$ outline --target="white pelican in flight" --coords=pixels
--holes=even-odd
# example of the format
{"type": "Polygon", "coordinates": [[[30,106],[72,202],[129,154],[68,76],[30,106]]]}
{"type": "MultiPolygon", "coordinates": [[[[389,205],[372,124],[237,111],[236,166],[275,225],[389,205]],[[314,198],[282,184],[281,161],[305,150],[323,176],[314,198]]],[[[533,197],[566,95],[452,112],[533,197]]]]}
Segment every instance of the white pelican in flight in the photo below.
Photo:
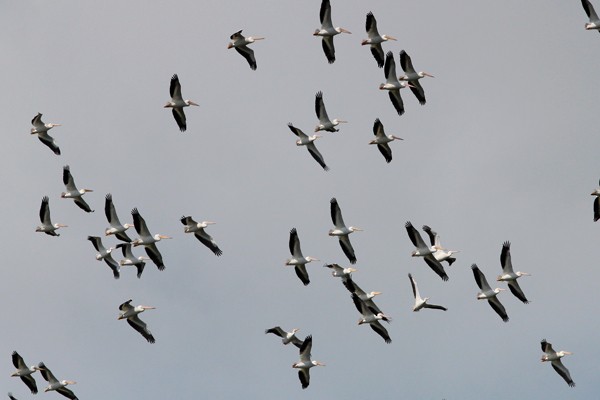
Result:
{"type": "Polygon", "coordinates": [[[283,329],[278,326],[265,330],[265,334],[271,333],[276,335],[282,338],[282,343],[285,345],[291,343],[300,348],[304,342],[296,336],[296,332],[300,330],[297,328],[292,329],[292,331],[288,332],[284,331],[283,329]]]}
{"type": "Polygon", "coordinates": [[[44,196],[41,203],[39,215],[40,217],[41,225],[36,228],[36,232],[42,232],[52,236],[59,236],[61,235],[55,232],[58,229],[62,227],[66,227],[68,226],[58,223],[52,224],[50,214],[49,204],[49,200],[48,196],[44,196]]]}
{"type": "Polygon", "coordinates": [[[240,30],[230,36],[231,41],[226,48],[230,49],[233,48],[246,59],[249,65],[252,70],[257,70],[257,65],[253,50],[247,46],[253,43],[258,40],[262,40],[266,38],[262,37],[256,37],[250,36],[246,38],[241,34],[242,30],[240,30]]]}
{"type": "Polygon", "coordinates": [[[497,298],[497,294],[505,290],[501,288],[491,289],[486,279],[484,274],[480,271],[476,264],[472,264],[471,268],[472,268],[475,280],[478,286],[481,290],[483,291],[477,294],[477,299],[481,300],[485,299],[504,322],[508,322],[509,318],[506,312],[504,307],[497,298]]]}
{"type": "Polygon", "coordinates": [[[131,243],[121,243],[116,246],[116,248],[122,248],[123,257],[125,257],[119,261],[119,266],[135,266],[137,270],[137,278],[141,278],[141,276],[145,267],[145,260],[149,260],[149,258],[141,256],[135,257],[132,252],[132,247],[131,243]]]}
{"type": "Polygon", "coordinates": [[[385,321],[389,323],[392,319],[390,317],[372,308],[367,306],[362,300],[360,300],[357,294],[353,293],[352,295],[352,299],[358,311],[361,313],[362,317],[358,321],[358,325],[361,325],[365,323],[368,323],[374,331],[382,337],[387,344],[391,343],[391,339],[387,331],[379,321],[381,320],[385,321]]]}
{"type": "Polygon", "coordinates": [[[298,374],[302,387],[302,389],[306,389],[309,385],[310,381],[310,376],[309,371],[311,367],[318,366],[325,366],[325,364],[315,360],[311,360],[312,340],[312,336],[308,335],[304,340],[299,350],[300,358],[299,362],[294,363],[291,367],[299,369],[298,374]]]}
{"type": "Polygon", "coordinates": [[[111,227],[105,229],[105,234],[106,236],[114,234],[119,240],[130,243],[132,241],[128,236],[125,231],[134,225],[127,223],[123,225],[119,220],[112,200],[112,196],[110,193],[106,195],[105,202],[105,214],[108,221],[111,227]]]}
{"type": "Polygon", "coordinates": [[[53,390],[68,398],[72,400],[78,400],[77,396],[69,389],[65,386],[76,384],[76,382],[74,381],[60,380],[62,381],[57,380],[50,370],[47,368],[43,362],[38,363],[38,368],[42,376],[49,384],[44,390],[44,392],[53,391],[53,390]]]}
{"type": "Polygon", "coordinates": [[[13,364],[17,370],[11,374],[11,377],[20,377],[21,379],[30,390],[32,394],[37,394],[38,390],[37,387],[36,382],[32,375],[36,371],[40,369],[36,366],[28,367],[25,363],[22,357],[15,351],[13,351],[12,356],[12,360],[13,364]]]}
{"type": "Polygon", "coordinates": [[[333,277],[340,277],[344,281],[351,279],[351,275],[352,273],[358,271],[354,268],[348,267],[349,268],[344,268],[339,265],[340,264],[326,264],[323,266],[331,269],[331,273],[333,277]]]}
{"type": "Polygon", "coordinates": [[[433,256],[433,252],[431,248],[426,245],[422,238],[420,234],[412,225],[409,220],[405,225],[408,235],[411,241],[416,248],[411,255],[414,257],[418,256],[423,257],[428,266],[445,281],[449,279],[443,267],[440,262],[433,256]]]}
{"type": "Polygon", "coordinates": [[[568,370],[562,363],[560,359],[566,355],[570,355],[573,353],[566,351],[561,351],[557,352],[553,350],[552,345],[545,340],[544,338],[541,342],[542,352],[543,350],[544,354],[541,358],[541,361],[544,362],[550,361],[552,366],[555,370],[567,383],[571,387],[575,387],[575,383],[572,379],[568,370]]]}
{"type": "Polygon", "coordinates": [[[118,306],[121,313],[118,318],[118,320],[127,319],[127,323],[133,328],[141,334],[149,343],[155,343],[155,339],[152,334],[148,329],[146,325],[137,315],[143,312],[148,309],[155,309],[155,307],[142,305],[135,306],[135,307],[131,305],[132,299],[131,299],[118,306]]]}
{"type": "Polygon", "coordinates": [[[63,182],[66,188],[66,191],[61,193],[61,198],[72,198],[77,206],[86,212],[94,212],[82,197],[86,192],[94,192],[90,189],[77,189],[73,178],[70,172],[70,167],[67,165],[63,167],[63,182]]]}
{"type": "Polygon", "coordinates": [[[170,236],[159,234],[151,235],[148,229],[145,221],[136,208],[131,211],[134,221],[134,226],[139,236],[139,238],[132,241],[133,247],[143,245],[147,254],[150,258],[161,271],[165,269],[165,266],[163,262],[162,256],[155,243],[163,239],[171,239],[170,236]]]}
{"type": "Polygon", "coordinates": [[[333,39],[334,36],[340,33],[352,33],[341,27],[335,27],[334,29],[331,19],[331,6],[329,0],[322,0],[320,11],[320,16],[321,28],[316,30],[313,34],[313,36],[322,36],[322,47],[327,59],[330,64],[335,62],[335,51],[333,39]]]}
{"type": "Polygon", "coordinates": [[[354,250],[349,239],[349,234],[350,234],[356,231],[362,231],[362,229],[353,226],[347,227],[346,226],[343,220],[341,210],[335,197],[330,200],[330,210],[332,221],[335,226],[335,228],[328,231],[329,236],[337,236],[339,240],[339,243],[344,253],[348,258],[351,264],[355,264],[357,260],[355,254],[354,250]]]}
{"type": "Polygon", "coordinates": [[[442,247],[440,241],[440,236],[427,225],[423,225],[422,229],[427,233],[430,239],[431,246],[435,259],[441,262],[446,261],[449,266],[457,259],[452,256],[460,251],[448,250],[442,247]]]}
{"type": "Polygon", "coordinates": [[[525,272],[518,271],[514,272],[511,260],[510,247],[510,242],[504,242],[500,258],[503,271],[503,273],[497,277],[497,281],[503,281],[507,283],[512,294],[524,303],[528,304],[529,302],[525,296],[517,281],[521,276],[530,276],[530,274],[525,272]]]}
{"type": "Polygon", "coordinates": [[[582,5],[589,19],[589,23],[585,23],[585,30],[598,30],[600,33],[600,19],[598,16],[589,0],[582,0],[582,5]]]}
{"type": "Polygon", "coordinates": [[[37,134],[39,139],[42,143],[50,148],[56,155],[60,155],[61,153],[59,148],[56,144],[55,140],[48,134],[48,130],[56,126],[61,126],[61,124],[51,123],[45,123],[41,120],[42,114],[38,113],[32,120],[31,122],[34,127],[31,130],[31,134],[37,134]]]}
{"type": "Polygon", "coordinates": [[[300,245],[300,241],[295,227],[290,230],[289,247],[292,256],[290,259],[286,260],[285,265],[294,265],[296,274],[305,286],[309,284],[310,282],[308,273],[306,269],[306,264],[313,261],[319,261],[318,259],[310,256],[304,257],[301,250],[300,245]]]}
{"type": "Polygon", "coordinates": [[[428,304],[427,301],[429,297],[422,298],[419,293],[418,287],[416,281],[409,272],[408,276],[411,283],[413,294],[415,299],[415,303],[413,307],[413,312],[417,312],[424,308],[435,309],[447,311],[447,308],[439,305],[428,304]]]}
{"type": "Polygon", "coordinates": [[[392,52],[390,51],[386,54],[386,58],[384,67],[384,71],[386,79],[386,83],[380,84],[379,89],[382,90],[388,90],[389,97],[399,116],[400,115],[404,114],[404,108],[403,101],[400,94],[400,89],[411,86],[411,84],[406,82],[400,82],[397,77],[395,63],[392,52]]]}
{"type": "Polygon", "coordinates": [[[364,302],[369,309],[373,309],[376,314],[382,313],[378,306],[374,303],[373,298],[378,295],[382,294],[382,292],[375,291],[367,292],[363,291],[350,277],[342,281],[344,285],[348,290],[352,294],[356,294],[360,300],[364,302]]]}
{"type": "Polygon", "coordinates": [[[330,169],[325,163],[323,157],[316,147],[314,143],[316,139],[322,137],[319,135],[314,135],[308,136],[302,131],[298,128],[294,127],[291,123],[287,123],[289,128],[299,139],[295,142],[297,146],[306,146],[307,150],[311,155],[319,164],[326,172],[330,169]]]}
{"type": "Polygon", "coordinates": [[[336,119],[330,120],[327,114],[323,99],[323,95],[321,91],[316,93],[315,100],[315,111],[317,116],[319,120],[319,124],[316,126],[314,131],[317,132],[321,130],[325,130],[329,132],[338,132],[339,129],[334,128],[341,123],[345,123],[348,121],[336,119]]]}
{"type": "Polygon", "coordinates": [[[377,117],[374,123],[373,128],[373,132],[376,138],[368,143],[371,145],[376,144],[379,150],[387,163],[390,163],[392,159],[392,153],[391,149],[388,144],[390,142],[394,140],[403,140],[402,138],[392,135],[386,135],[384,131],[384,126],[377,117]]]}
{"type": "Polygon", "coordinates": [[[172,108],[172,112],[174,117],[181,132],[185,132],[187,128],[186,121],[186,117],[183,108],[189,106],[200,106],[191,100],[184,100],[181,93],[181,86],[177,74],[174,74],[171,79],[170,85],[170,89],[171,101],[167,102],[164,108],[172,108]]]}
{"type": "Polygon", "coordinates": [[[196,238],[207,247],[217,256],[221,256],[222,252],[212,237],[204,230],[208,225],[217,224],[214,222],[207,221],[203,221],[200,223],[196,222],[191,216],[183,216],[180,220],[185,227],[184,230],[185,233],[193,233],[196,238]]]}
{"type": "Polygon", "coordinates": [[[382,42],[390,40],[396,41],[397,39],[391,36],[387,35],[380,35],[377,28],[377,22],[372,12],[369,12],[366,17],[366,31],[368,35],[368,39],[362,41],[361,45],[370,45],[371,52],[376,61],[380,69],[384,66],[384,53],[381,44],[382,42]]]}
{"type": "Polygon", "coordinates": [[[411,83],[410,89],[418,100],[421,105],[426,104],[426,100],[424,90],[419,81],[422,77],[435,77],[427,72],[419,71],[421,72],[416,72],[412,64],[410,56],[403,50],[400,53],[400,62],[401,66],[405,73],[405,75],[399,77],[399,80],[403,81],[407,81],[411,83]]]}
{"type": "Polygon", "coordinates": [[[115,279],[119,279],[120,275],[119,271],[120,267],[118,263],[114,260],[111,254],[113,247],[109,247],[108,249],[103,246],[101,238],[96,236],[88,236],[87,239],[92,243],[94,247],[98,252],[95,258],[99,261],[104,260],[106,264],[110,267],[113,273],[115,279]]]}
{"type": "Polygon", "coordinates": [[[600,188],[597,188],[590,194],[597,197],[594,200],[593,206],[594,214],[594,222],[598,221],[600,218],[600,188]]]}

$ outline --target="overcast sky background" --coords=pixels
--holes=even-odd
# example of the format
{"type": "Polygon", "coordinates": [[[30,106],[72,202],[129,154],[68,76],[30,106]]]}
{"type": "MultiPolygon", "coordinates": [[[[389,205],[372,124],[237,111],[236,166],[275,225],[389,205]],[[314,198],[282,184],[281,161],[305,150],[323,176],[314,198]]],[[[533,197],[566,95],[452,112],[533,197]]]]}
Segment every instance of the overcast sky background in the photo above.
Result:
{"type": "MultiPolygon", "coordinates": [[[[600,352],[597,345],[600,266],[597,262],[600,225],[593,223],[592,193],[600,179],[597,92],[600,82],[599,34],[582,28],[587,19],[579,1],[332,1],[333,23],[353,32],[335,37],[337,62],[330,66],[313,31],[319,27],[319,1],[125,1],[82,2],[40,1],[2,2],[0,53],[0,107],[3,111],[1,240],[3,257],[1,301],[4,327],[0,333],[0,386],[21,400],[34,398],[21,381],[12,377],[11,352],[16,349],[30,366],[43,360],[58,378],[78,381],[72,388],[80,399],[290,398],[475,399],[589,399],[597,396],[600,352]],[[158,244],[167,268],[162,273],[150,262],[140,280],[126,267],[117,281],[85,237],[105,232],[104,195],[110,191],[122,222],[131,222],[130,210],[136,206],[152,231],[174,236],[158,244]],[[350,266],[335,238],[330,238],[329,198],[336,196],[346,223],[365,229],[351,236],[358,260],[354,279],[363,289],[383,291],[376,302],[394,321],[387,327],[393,342],[388,345],[368,327],[355,325],[359,316],[345,287],[322,266],[324,262],[350,266]],[[365,15],[372,10],[381,32],[400,39],[383,45],[396,59],[403,48],[411,55],[415,68],[436,75],[422,81],[428,103],[421,107],[410,91],[402,91],[406,113],[398,117],[386,93],[377,88],[386,79],[362,41],[365,37],[365,15]],[[504,324],[485,301],[476,301],[477,287],[469,266],[476,262],[492,284],[500,271],[500,249],[510,239],[514,269],[533,273],[519,281],[531,303],[525,306],[507,291],[498,295],[511,320],[504,324]],[[441,234],[443,246],[461,251],[445,283],[420,259],[409,257],[413,248],[403,226],[408,219],[419,229],[425,223],[441,234]],[[332,170],[324,172],[285,126],[289,122],[309,133],[315,127],[314,94],[321,89],[329,116],[348,120],[339,133],[326,133],[315,143],[332,170]],[[328,365],[312,369],[310,387],[303,391],[292,364],[298,360],[298,349],[263,331],[275,325],[313,335],[313,358],[328,365]],[[323,260],[308,265],[311,285],[304,287],[286,261],[290,228],[298,229],[303,253],[323,260]],[[132,297],[134,303],[158,307],[141,315],[157,340],[152,346],[118,317],[118,305],[132,297]],[[181,134],[168,108],[170,77],[178,73],[184,97],[201,105],[186,109],[189,130],[181,134]],[[219,259],[191,235],[182,233],[181,215],[218,222],[208,230],[225,253],[219,259]],[[574,354],[563,359],[578,387],[570,389],[550,365],[540,363],[542,338],[574,354]],[[96,212],[89,215],[62,198],[62,166],[69,164],[78,187],[95,189],[84,197],[96,212]],[[243,34],[267,37],[253,45],[259,69],[252,71],[240,54],[226,48],[231,33],[243,29],[243,34]],[[30,121],[40,111],[45,121],[64,124],[50,131],[63,152],[57,157],[30,134],[30,121]],[[405,138],[391,144],[394,160],[387,165],[375,146],[369,146],[374,119],[381,118],[387,133],[405,138]],[[53,222],[67,223],[59,239],[35,232],[41,198],[48,194],[53,222]],[[428,309],[414,314],[408,272],[416,278],[422,295],[449,308],[446,313],[428,309]]],[[[35,398],[63,398],[58,393],[39,394],[35,398]]],[[[35,377],[41,390],[47,385],[38,373],[35,377]]],[[[103,243],[114,246],[118,241],[111,236],[103,243]]]]}

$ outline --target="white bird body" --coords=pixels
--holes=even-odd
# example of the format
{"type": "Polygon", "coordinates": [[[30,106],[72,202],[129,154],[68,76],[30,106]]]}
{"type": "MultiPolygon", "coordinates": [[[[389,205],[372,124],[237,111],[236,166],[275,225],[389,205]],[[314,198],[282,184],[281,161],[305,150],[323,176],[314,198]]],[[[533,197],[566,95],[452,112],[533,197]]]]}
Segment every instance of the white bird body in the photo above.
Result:
{"type": "Polygon", "coordinates": [[[594,8],[589,0],[582,0],[582,5],[589,19],[589,23],[585,23],[585,30],[598,30],[600,33],[600,19],[594,9],[594,8]]]}
{"type": "Polygon", "coordinates": [[[326,264],[323,266],[331,269],[331,273],[333,277],[339,277],[343,279],[343,280],[351,278],[351,273],[358,271],[354,268],[342,268],[340,265],[336,264],[326,264]]]}
{"type": "Polygon", "coordinates": [[[439,260],[438,262],[433,255],[434,249],[426,245],[422,238],[420,234],[412,225],[410,221],[407,221],[405,225],[409,238],[413,244],[417,248],[410,254],[414,257],[422,257],[431,269],[446,282],[449,278],[439,260]]]}
{"type": "Polygon", "coordinates": [[[134,226],[133,224],[121,224],[116,212],[112,199],[112,195],[110,193],[105,196],[105,215],[110,225],[111,226],[105,229],[105,236],[114,235],[120,240],[130,243],[132,241],[125,232],[128,229],[134,226]]]}
{"type": "Polygon", "coordinates": [[[500,302],[497,297],[500,292],[506,290],[502,288],[498,288],[492,289],[489,285],[486,279],[484,274],[480,271],[476,264],[472,264],[471,268],[472,268],[475,280],[478,286],[481,290],[477,295],[477,300],[487,300],[490,305],[494,310],[501,318],[504,322],[508,322],[509,318],[506,312],[504,306],[500,302]]]}
{"type": "Polygon", "coordinates": [[[322,37],[322,47],[327,59],[330,64],[335,62],[335,49],[333,39],[334,36],[341,33],[346,33],[350,34],[351,32],[343,28],[333,26],[331,18],[331,6],[329,0],[322,0],[320,11],[320,16],[321,28],[314,31],[313,35],[322,37]]]}
{"type": "Polygon", "coordinates": [[[39,214],[40,216],[41,225],[36,227],[36,232],[42,232],[47,234],[51,236],[59,236],[61,235],[55,232],[58,229],[62,227],[66,227],[68,226],[63,224],[57,223],[53,224],[51,221],[49,205],[49,200],[48,196],[44,196],[42,200],[39,214]]]}
{"type": "Polygon", "coordinates": [[[315,111],[317,116],[319,120],[319,124],[316,126],[314,131],[317,132],[321,130],[332,132],[337,132],[340,130],[335,128],[341,123],[345,123],[348,121],[337,119],[330,120],[326,111],[323,99],[323,95],[321,91],[318,91],[315,97],[315,111]]]}
{"type": "Polygon", "coordinates": [[[379,90],[388,90],[389,97],[399,116],[400,115],[404,114],[404,105],[400,93],[400,89],[412,86],[407,82],[400,82],[397,77],[395,63],[392,52],[391,51],[386,54],[384,69],[386,80],[386,82],[379,85],[379,90]]]}
{"type": "Polygon", "coordinates": [[[311,155],[319,164],[326,172],[330,168],[326,165],[322,155],[318,150],[313,142],[322,136],[314,134],[316,135],[307,136],[303,131],[298,128],[294,127],[291,123],[287,123],[289,128],[298,138],[296,141],[296,146],[306,146],[307,150],[311,155]]]}
{"type": "Polygon", "coordinates": [[[76,384],[76,381],[62,380],[59,381],[45,365],[42,361],[38,366],[39,370],[43,377],[49,384],[44,390],[44,392],[52,391],[56,391],[66,397],[72,400],[78,400],[76,395],[69,389],[65,386],[76,384]]]}
{"type": "Polygon", "coordinates": [[[305,389],[309,386],[310,380],[310,376],[309,372],[310,368],[317,366],[325,366],[325,364],[315,360],[311,360],[312,340],[312,336],[310,335],[304,339],[299,351],[300,356],[300,360],[292,365],[292,368],[296,368],[299,369],[298,373],[301,384],[303,389],[305,389]]]}
{"type": "Polygon", "coordinates": [[[123,257],[125,257],[118,262],[121,267],[126,266],[135,266],[137,270],[137,277],[140,278],[142,274],[145,267],[145,261],[150,259],[142,256],[135,257],[132,252],[132,245],[129,243],[119,243],[116,247],[122,249],[123,257]]]}
{"type": "Polygon", "coordinates": [[[104,260],[106,264],[110,267],[113,272],[114,279],[119,279],[120,275],[119,270],[120,270],[120,266],[114,259],[111,254],[114,247],[105,248],[103,244],[101,238],[96,236],[88,236],[87,239],[92,243],[94,247],[98,252],[96,255],[96,260],[100,261],[104,260]]]}
{"type": "Polygon", "coordinates": [[[597,188],[590,194],[597,197],[594,200],[593,206],[594,216],[594,222],[598,221],[600,218],[600,188],[597,188]]]}
{"type": "Polygon", "coordinates": [[[246,59],[249,65],[252,70],[257,70],[257,65],[253,50],[248,47],[248,45],[253,43],[258,40],[262,40],[266,38],[253,36],[245,37],[241,34],[242,30],[230,35],[231,42],[227,46],[228,49],[235,48],[236,51],[246,59]]]}
{"type": "Polygon", "coordinates": [[[440,240],[440,236],[427,225],[423,225],[422,229],[427,233],[430,239],[431,250],[435,259],[440,262],[445,261],[450,265],[456,260],[453,255],[460,251],[449,250],[445,249],[441,244],[440,240]]]}
{"type": "Polygon", "coordinates": [[[497,277],[497,281],[506,281],[512,294],[527,305],[529,302],[517,281],[517,279],[523,276],[530,276],[529,273],[519,271],[515,272],[512,265],[510,249],[510,242],[504,242],[500,258],[501,264],[503,269],[503,273],[497,277]]]}
{"type": "Polygon", "coordinates": [[[378,117],[374,123],[373,128],[373,132],[376,138],[368,143],[371,145],[375,144],[383,156],[387,163],[390,163],[392,159],[392,153],[391,149],[388,144],[390,142],[396,140],[403,140],[402,138],[392,135],[385,135],[384,127],[378,117]]]}
{"type": "Polygon", "coordinates": [[[38,391],[36,382],[32,375],[34,372],[40,369],[35,365],[28,367],[25,363],[22,357],[15,351],[13,351],[12,356],[12,360],[13,364],[17,370],[11,374],[11,377],[19,377],[26,385],[30,390],[32,394],[37,394],[38,391]]]}
{"type": "Polygon", "coordinates": [[[181,85],[178,78],[177,74],[174,74],[171,79],[170,86],[170,90],[171,100],[167,102],[164,108],[172,108],[172,113],[175,120],[181,132],[185,132],[187,128],[186,117],[183,108],[190,106],[198,106],[200,105],[191,100],[184,100],[181,93],[181,85]]]}
{"type": "Polygon", "coordinates": [[[333,224],[336,226],[328,231],[329,236],[337,236],[339,240],[339,243],[344,253],[348,258],[351,264],[355,264],[357,261],[354,250],[348,236],[352,233],[358,231],[362,231],[362,229],[357,227],[351,226],[347,227],[344,222],[339,205],[335,197],[330,200],[330,212],[333,224]]]}
{"type": "Polygon", "coordinates": [[[199,223],[194,220],[191,216],[183,216],[180,220],[184,226],[184,233],[194,233],[194,236],[202,243],[211,250],[214,254],[218,256],[222,255],[222,251],[212,237],[204,229],[210,225],[216,224],[215,222],[209,221],[203,221],[199,223]]]}
{"type": "Polygon", "coordinates": [[[352,299],[357,309],[361,314],[361,317],[358,321],[358,325],[369,324],[374,331],[383,338],[386,343],[391,343],[391,339],[387,331],[380,322],[382,320],[387,322],[391,322],[391,318],[380,311],[368,306],[365,302],[360,299],[356,293],[352,293],[352,299]]]}
{"type": "Polygon", "coordinates": [[[163,239],[171,239],[170,236],[159,234],[151,235],[148,229],[144,219],[136,208],[131,211],[134,221],[134,226],[139,237],[130,243],[135,247],[141,245],[143,245],[147,254],[150,258],[160,270],[164,270],[165,266],[163,262],[162,256],[157,247],[156,243],[163,239]]]}
{"type": "Polygon", "coordinates": [[[45,123],[41,120],[42,114],[38,113],[31,121],[33,128],[31,128],[31,134],[37,134],[39,140],[53,151],[57,155],[61,155],[60,149],[57,145],[55,141],[48,133],[49,130],[56,126],[61,126],[61,124],[51,123],[45,123]]]}
{"type": "Polygon", "coordinates": [[[132,301],[131,299],[119,305],[119,309],[121,312],[119,316],[118,315],[118,320],[127,319],[128,324],[137,331],[150,343],[154,343],[155,339],[151,333],[147,328],[146,324],[140,319],[139,319],[138,315],[146,310],[151,309],[155,309],[155,307],[142,305],[135,306],[135,307],[130,304],[132,301]]]}
{"type": "Polygon", "coordinates": [[[425,77],[435,77],[427,72],[421,71],[417,72],[414,68],[410,57],[403,49],[400,53],[400,60],[401,66],[405,73],[405,75],[399,77],[399,81],[406,81],[412,84],[410,88],[413,93],[418,100],[421,105],[426,104],[426,100],[424,90],[419,81],[421,79],[425,77]]]}
{"type": "Polygon", "coordinates": [[[61,193],[61,198],[68,198],[73,199],[76,205],[83,210],[89,213],[94,212],[85,201],[82,197],[85,193],[94,191],[90,189],[77,189],[75,184],[74,179],[70,172],[70,167],[67,165],[63,167],[63,182],[67,191],[61,193]]]}
{"type": "Polygon", "coordinates": [[[416,281],[409,272],[408,276],[411,283],[412,288],[415,301],[413,308],[413,312],[417,312],[424,308],[437,309],[444,310],[442,311],[447,311],[447,308],[442,306],[429,304],[427,302],[429,299],[429,297],[421,298],[416,281]]]}
{"type": "Polygon", "coordinates": [[[363,40],[360,45],[370,45],[371,52],[380,68],[384,66],[384,53],[381,44],[386,41],[391,40],[396,41],[397,39],[391,36],[387,35],[380,35],[377,28],[377,22],[372,12],[369,12],[366,17],[366,31],[368,35],[368,39],[363,40]]]}
{"type": "Polygon", "coordinates": [[[289,332],[284,331],[283,329],[278,326],[265,330],[265,334],[272,333],[280,337],[284,345],[291,343],[295,345],[296,347],[301,348],[303,341],[296,336],[296,334],[299,330],[298,328],[294,328],[289,332]]]}
{"type": "Polygon", "coordinates": [[[300,246],[300,242],[298,236],[296,228],[293,228],[290,230],[289,247],[292,257],[286,260],[285,265],[294,266],[296,274],[306,287],[310,283],[309,276],[306,269],[305,265],[310,262],[315,261],[319,261],[318,259],[310,256],[303,256],[300,246]]]}
{"type": "Polygon", "coordinates": [[[544,353],[541,358],[541,362],[551,362],[552,366],[555,370],[567,383],[571,387],[575,387],[575,383],[572,379],[568,370],[562,363],[560,359],[566,355],[570,355],[573,353],[566,351],[559,351],[557,352],[553,349],[551,344],[546,341],[544,338],[541,342],[541,346],[544,353]]]}

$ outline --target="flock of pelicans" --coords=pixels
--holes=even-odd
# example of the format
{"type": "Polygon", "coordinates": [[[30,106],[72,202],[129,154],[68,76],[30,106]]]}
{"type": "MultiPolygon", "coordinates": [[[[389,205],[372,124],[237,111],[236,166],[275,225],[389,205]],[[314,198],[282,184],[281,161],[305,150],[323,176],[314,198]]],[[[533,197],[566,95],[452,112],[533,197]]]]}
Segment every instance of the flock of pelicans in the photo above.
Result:
{"type": "MultiPolygon", "coordinates": [[[[105,214],[110,226],[103,231],[106,236],[114,235],[121,242],[113,247],[105,247],[100,236],[87,236],[97,252],[96,259],[106,263],[117,280],[120,276],[120,268],[127,266],[134,266],[140,279],[147,260],[151,260],[161,272],[165,267],[157,242],[170,236],[151,233],[144,219],[135,207],[131,212],[133,224],[122,224],[118,218],[111,194],[105,196],[105,214]],[[132,247],[143,246],[148,257],[134,255],[132,247]],[[139,237],[132,240],[126,231],[133,227],[139,237]],[[121,249],[122,257],[118,262],[113,257],[115,249],[121,249]]],[[[369,38],[362,41],[362,45],[369,45],[377,65],[384,68],[386,82],[380,85],[379,89],[388,91],[390,99],[399,116],[405,112],[399,89],[409,87],[422,106],[426,103],[424,90],[419,80],[433,75],[425,72],[415,72],[410,56],[403,50],[400,54],[400,64],[405,74],[397,77],[393,52],[384,53],[382,43],[396,38],[379,34],[375,17],[370,11],[366,17],[366,31],[369,38]]],[[[337,264],[326,264],[334,277],[338,277],[351,294],[353,302],[360,315],[358,324],[368,324],[387,344],[392,341],[382,321],[388,322],[392,319],[382,312],[372,299],[381,292],[362,290],[352,278],[353,268],[344,268],[337,264]]],[[[425,224],[422,228],[429,238],[429,245],[409,221],[404,224],[409,238],[415,248],[411,256],[421,258],[444,282],[449,279],[441,262],[452,265],[458,252],[442,247],[438,234],[425,224]]],[[[43,362],[29,367],[15,350],[12,355],[12,361],[16,369],[12,376],[20,378],[34,395],[38,390],[33,374],[38,370],[49,385],[43,391],[55,391],[70,399],[77,400],[76,395],[66,387],[76,382],[67,380],[58,380],[43,362]]],[[[288,331],[276,326],[265,331],[280,336],[284,345],[291,343],[299,348],[299,361],[291,366],[297,369],[302,388],[308,387],[310,382],[309,368],[325,365],[311,358],[312,336],[308,335],[302,340],[296,336],[297,328],[288,331]]],[[[332,198],[330,202],[331,219],[334,226],[327,234],[337,237],[341,248],[351,264],[358,262],[349,235],[362,229],[345,224],[337,199],[332,198]]],[[[340,33],[351,33],[345,29],[332,26],[330,0],[322,0],[320,11],[321,28],[315,31],[313,35],[322,37],[322,47],[328,62],[335,62],[334,36],[340,33]]],[[[504,242],[500,257],[502,271],[496,281],[506,282],[511,293],[525,304],[529,302],[518,282],[519,278],[530,274],[513,270],[510,251],[510,242],[504,242]]],[[[477,295],[477,299],[486,301],[505,323],[509,321],[508,315],[497,295],[505,288],[492,288],[481,270],[474,263],[471,267],[477,285],[481,291],[477,295]]],[[[296,274],[305,286],[311,282],[305,265],[319,259],[302,254],[298,231],[294,228],[290,230],[289,247],[291,256],[285,264],[294,267],[296,274]]],[[[179,79],[176,74],[171,77],[170,88],[171,100],[164,107],[172,109],[173,116],[182,133],[187,129],[184,107],[199,105],[191,100],[183,100],[179,79]]],[[[129,299],[119,306],[119,320],[124,319],[151,344],[155,339],[138,314],[155,307],[142,305],[134,306],[129,299]]],[[[223,252],[205,229],[215,222],[205,221],[199,223],[190,216],[185,216],[180,219],[186,233],[191,233],[215,255],[220,256],[223,252]]],[[[78,207],[88,213],[94,212],[83,197],[91,189],[78,189],[68,165],[63,167],[63,183],[66,189],[61,198],[72,199],[78,207]]],[[[569,386],[576,386],[567,369],[561,362],[561,358],[572,353],[565,351],[556,351],[545,339],[540,342],[543,353],[541,361],[548,361],[569,386]]],[[[233,48],[245,58],[252,70],[258,69],[254,51],[247,46],[264,37],[244,37],[241,30],[232,35],[228,48],[233,48]]],[[[57,155],[61,154],[60,148],[47,131],[61,124],[43,122],[39,112],[33,119],[31,132],[57,155]]],[[[337,126],[347,121],[328,118],[322,92],[317,92],[315,99],[315,109],[319,122],[314,131],[338,132],[337,126]]],[[[289,128],[298,138],[296,145],[305,147],[324,170],[329,169],[314,142],[320,135],[307,135],[290,123],[289,128]]],[[[68,225],[51,222],[49,199],[46,195],[42,200],[39,214],[41,223],[35,230],[51,236],[60,236],[57,230],[68,225]]],[[[385,134],[382,122],[376,118],[373,128],[375,138],[369,144],[376,144],[387,162],[392,161],[392,153],[388,143],[402,138],[385,134]]],[[[416,281],[412,275],[408,274],[414,297],[413,312],[428,309],[447,311],[447,307],[427,303],[430,297],[421,297],[416,281]]],[[[582,0],[583,7],[590,20],[584,28],[600,31],[600,20],[589,0],[582,0]]],[[[600,188],[594,191],[594,221],[600,220],[600,188]]],[[[16,399],[9,393],[10,399],[16,399]]]]}

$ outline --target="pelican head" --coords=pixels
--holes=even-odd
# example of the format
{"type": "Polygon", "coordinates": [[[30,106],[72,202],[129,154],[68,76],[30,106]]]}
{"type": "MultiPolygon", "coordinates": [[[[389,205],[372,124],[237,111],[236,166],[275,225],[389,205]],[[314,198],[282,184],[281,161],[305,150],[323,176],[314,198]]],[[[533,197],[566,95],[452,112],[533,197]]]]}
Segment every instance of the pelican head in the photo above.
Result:
{"type": "Polygon", "coordinates": [[[202,228],[209,226],[207,225],[212,225],[216,224],[216,222],[210,221],[202,221],[199,225],[200,227],[204,227],[202,228]]]}
{"type": "Polygon", "coordinates": [[[293,328],[291,332],[293,333],[291,334],[294,334],[300,330],[299,328],[293,328]]]}
{"type": "Polygon", "coordinates": [[[82,194],[85,194],[87,192],[93,192],[93,190],[91,189],[81,189],[78,191],[82,194]]]}
{"type": "Polygon", "coordinates": [[[365,319],[363,318],[359,318],[358,322],[356,323],[359,325],[363,325],[361,324],[365,323],[365,319]]]}
{"type": "Polygon", "coordinates": [[[255,41],[259,40],[263,40],[266,38],[264,37],[253,37],[251,36],[246,39],[249,43],[253,43],[255,41]]]}
{"type": "Polygon", "coordinates": [[[173,103],[169,101],[169,102],[166,103],[164,107],[165,108],[170,108],[174,107],[174,104],[173,103]]]}
{"type": "Polygon", "coordinates": [[[344,269],[344,273],[348,274],[351,273],[352,273],[357,271],[357,269],[350,267],[344,269]]]}
{"type": "Polygon", "coordinates": [[[600,196],[600,189],[598,189],[594,190],[591,194],[591,195],[596,196],[600,196]]]}
{"type": "Polygon", "coordinates": [[[382,293],[383,292],[373,291],[369,293],[368,296],[372,298],[373,297],[378,296],[376,295],[381,295],[382,293]]]}
{"type": "Polygon", "coordinates": [[[313,34],[313,36],[319,36],[319,35],[321,31],[320,29],[316,29],[313,34]]]}

